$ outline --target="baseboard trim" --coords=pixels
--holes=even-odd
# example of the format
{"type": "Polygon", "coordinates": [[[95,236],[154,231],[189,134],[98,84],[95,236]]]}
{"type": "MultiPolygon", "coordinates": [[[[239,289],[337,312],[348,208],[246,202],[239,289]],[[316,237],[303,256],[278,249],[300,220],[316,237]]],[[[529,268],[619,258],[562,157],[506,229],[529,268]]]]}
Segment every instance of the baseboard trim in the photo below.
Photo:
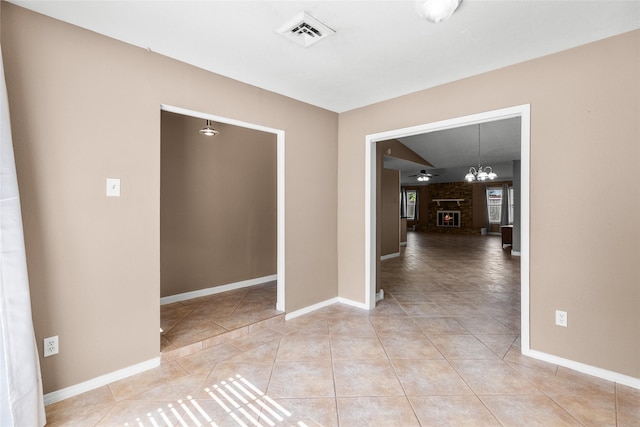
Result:
{"type": "Polygon", "coordinates": [[[339,297],[335,297],[330,299],[314,304],[292,312],[285,315],[285,320],[290,320],[295,318],[334,304],[339,303],[355,307],[362,309],[368,310],[367,306],[363,303],[358,302],[345,298],[339,297]]]}
{"type": "Polygon", "coordinates": [[[275,281],[277,280],[277,274],[242,281],[208,288],[169,296],[160,298],[160,304],[163,305],[195,298],[224,292],[262,284],[275,281]]]}
{"type": "Polygon", "coordinates": [[[517,251],[511,250],[511,255],[514,256],[519,256],[517,257],[521,256],[521,252],[519,251],[517,251]]]}
{"type": "Polygon", "coordinates": [[[107,374],[106,374],[78,384],[45,394],[44,397],[44,403],[47,405],[61,401],[95,389],[111,383],[160,366],[160,356],[107,374]]]}
{"type": "Polygon", "coordinates": [[[290,320],[295,318],[312,312],[317,310],[339,302],[338,296],[330,299],[314,304],[292,312],[285,315],[285,320],[290,320]]]}
{"type": "Polygon", "coordinates": [[[393,258],[398,257],[400,256],[400,252],[396,252],[398,253],[394,253],[381,256],[380,259],[381,261],[393,258]]]}
{"type": "Polygon", "coordinates": [[[350,299],[339,297],[338,298],[338,302],[347,305],[351,306],[365,310],[369,310],[369,308],[363,303],[357,302],[350,299]]]}
{"type": "Polygon", "coordinates": [[[407,242],[406,241],[404,242],[400,242],[400,246],[403,247],[407,246],[407,242]]]}
{"type": "Polygon", "coordinates": [[[610,381],[637,389],[640,389],[640,379],[589,365],[538,351],[534,350],[523,351],[523,355],[561,366],[583,373],[602,379],[610,381]]]}

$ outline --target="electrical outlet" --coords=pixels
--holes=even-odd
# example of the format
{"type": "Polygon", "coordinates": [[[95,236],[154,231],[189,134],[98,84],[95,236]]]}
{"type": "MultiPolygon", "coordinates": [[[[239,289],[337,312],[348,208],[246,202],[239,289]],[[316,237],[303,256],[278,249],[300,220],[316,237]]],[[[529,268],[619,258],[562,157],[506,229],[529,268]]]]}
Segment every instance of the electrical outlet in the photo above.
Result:
{"type": "Polygon", "coordinates": [[[45,338],[44,341],[44,349],[43,353],[44,357],[46,357],[54,355],[59,353],[58,338],[58,336],[52,336],[54,337],[45,338]]]}
{"type": "Polygon", "coordinates": [[[555,314],[556,318],[556,325],[564,327],[567,327],[568,320],[568,316],[566,311],[556,310],[555,314]]]}

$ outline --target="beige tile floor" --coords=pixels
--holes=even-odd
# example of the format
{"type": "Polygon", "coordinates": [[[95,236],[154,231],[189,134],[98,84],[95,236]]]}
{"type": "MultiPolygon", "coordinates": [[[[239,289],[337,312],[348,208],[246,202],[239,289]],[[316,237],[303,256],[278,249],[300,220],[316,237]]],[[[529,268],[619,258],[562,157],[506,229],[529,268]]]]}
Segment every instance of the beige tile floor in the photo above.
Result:
{"type": "Polygon", "coordinates": [[[289,321],[275,320],[236,338],[162,364],[155,369],[47,407],[50,426],[86,426],[216,426],[430,426],[640,426],[640,391],[519,355],[519,259],[502,250],[499,236],[462,236],[410,233],[409,244],[400,257],[385,261],[381,269],[386,296],[371,313],[339,303],[289,321]]]}
{"type": "Polygon", "coordinates": [[[284,316],[284,313],[276,310],[276,281],[254,286],[163,305],[161,307],[161,349],[163,361],[170,361],[193,353],[213,345],[221,343],[248,333],[252,329],[260,327],[279,316],[284,316]]]}

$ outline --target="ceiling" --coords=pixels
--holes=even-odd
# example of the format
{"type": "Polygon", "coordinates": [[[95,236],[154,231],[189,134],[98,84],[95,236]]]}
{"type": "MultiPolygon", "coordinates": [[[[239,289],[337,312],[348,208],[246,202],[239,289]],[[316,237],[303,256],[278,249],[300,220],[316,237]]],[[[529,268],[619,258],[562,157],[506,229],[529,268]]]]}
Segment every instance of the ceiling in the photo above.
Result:
{"type": "Polygon", "coordinates": [[[422,170],[434,175],[428,182],[429,184],[434,183],[464,181],[464,177],[471,166],[477,167],[479,163],[483,166],[491,166],[493,171],[497,173],[499,179],[509,180],[513,179],[513,160],[519,160],[521,155],[521,117],[512,118],[465,126],[401,138],[397,139],[433,166],[423,165],[388,156],[384,157],[384,167],[401,170],[401,183],[407,185],[426,185],[427,183],[419,183],[414,175],[422,170]]]}
{"type": "Polygon", "coordinates": [[[640,0],[616,1],[464,0],[451,19],[438,24],[429,23],[416,14],[414,1],[67,1],[30,1],[12,0],[15,4],[231,78],[339,113],[563,50],[625,32],[640,28],[640,0]],[[306,49],[279,34],[275,30],[304,10],[337,32],[306,49]]]}
{"type": "MultiPolygon", "coordinates": [[[[329,110],[339,113],[553,53],[640,28],[640,0],[605,1],[559,0],[464,0],[450,19],[438,24],[428,23],[417,14],[414,1],[152,1],[12,1],[17,5],[213,72],[329,110]],[[304,10],[336,32],[308,47],[303,47],[275,31],[304,10]]],[[[474,125],[405,138],[400,141],[434,165],[428,172],[440,175],[429,182],[461,181],[469,167],[478,164],[478,126],[474,125]]],[[[520,158],[519,118],[482,124],[481,162],[492,166],[500,178],[511,179],[513,160],[520,158]]],[[[403,183],[417,183],[412,175],[428,167],[385,156],[385,167],[401,169],[403,183]]]]}

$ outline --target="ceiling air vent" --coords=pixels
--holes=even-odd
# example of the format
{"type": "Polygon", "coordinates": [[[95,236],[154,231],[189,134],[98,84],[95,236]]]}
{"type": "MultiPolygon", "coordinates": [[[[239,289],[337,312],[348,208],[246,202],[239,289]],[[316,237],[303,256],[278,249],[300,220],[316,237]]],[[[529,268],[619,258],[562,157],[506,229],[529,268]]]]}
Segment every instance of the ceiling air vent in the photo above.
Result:
{"type": "Polygon", "coordinates": [[[336,32],[305,12],[302,12],[280,27],[276,31],[291,40],[305,47],[307,47],[336,32]]]}

